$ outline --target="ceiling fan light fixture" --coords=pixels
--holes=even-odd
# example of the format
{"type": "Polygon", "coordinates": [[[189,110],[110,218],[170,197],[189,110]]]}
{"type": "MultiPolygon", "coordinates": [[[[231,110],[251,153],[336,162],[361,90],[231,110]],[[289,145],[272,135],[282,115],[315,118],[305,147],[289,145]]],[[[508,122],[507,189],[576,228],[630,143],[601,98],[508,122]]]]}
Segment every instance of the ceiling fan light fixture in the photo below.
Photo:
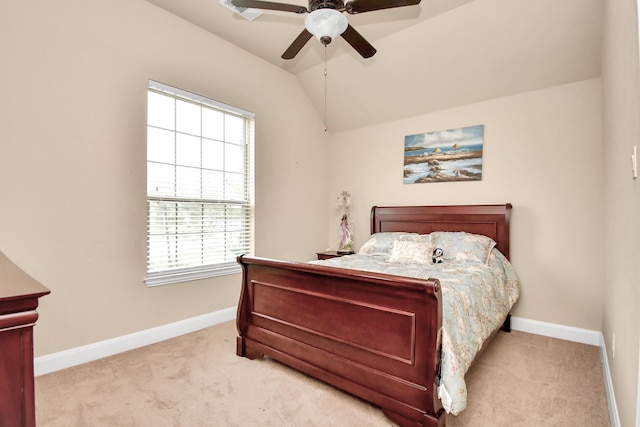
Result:
{"type": "Polygon", "coordinates": [[[305,18],[305,28],[319,40],[319,41],[325,45],[331,42],[336,37],[344,32],[348,26],[348,20],[342,13],[334,9],[326,8],[321,8],[313,11],[305,18]]]}

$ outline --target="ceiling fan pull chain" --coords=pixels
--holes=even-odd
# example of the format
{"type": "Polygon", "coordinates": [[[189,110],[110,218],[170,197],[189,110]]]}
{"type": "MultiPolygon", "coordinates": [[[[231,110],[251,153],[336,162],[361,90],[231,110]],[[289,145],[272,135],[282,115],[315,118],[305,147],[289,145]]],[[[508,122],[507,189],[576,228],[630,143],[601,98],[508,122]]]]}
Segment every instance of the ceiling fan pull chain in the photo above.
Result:
{"type": "Polygon", "coordinates": [[[326,114],[327,108],[327,73],[328,75],[327,68],[327,46],[325,43],[324,48],[324,61],[325,65],[324,72],[324,132],[327,132],[327,112],[326,114]]]}

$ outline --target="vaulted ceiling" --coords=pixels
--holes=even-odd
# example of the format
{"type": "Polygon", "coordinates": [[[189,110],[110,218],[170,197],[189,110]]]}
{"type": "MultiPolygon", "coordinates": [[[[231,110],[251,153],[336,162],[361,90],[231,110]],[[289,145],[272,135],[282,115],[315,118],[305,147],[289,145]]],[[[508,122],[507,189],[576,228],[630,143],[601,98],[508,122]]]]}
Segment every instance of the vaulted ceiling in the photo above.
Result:
{"type": "MultiPolygon", "coordinates": [[[[339,132],[490,99],[592,78],[600,77],[601,36],[603,1],[599,0],[424,0],[418,5],[346,16],[350,24],[378,50],[375,56],[365,60],[340,37],[327,46],[326,121],[330,132],[339,132]]],[[[325,48],[313,37],[293,60],[284,60],[279,57],[303,29],[306,15],[266,10],[251,22],[225,7],[217,0],[146,0],[296,75],[321,117],[325,116],[325,48]]],[[[303,0],[278,2],[308,6],[303,0]]]]}

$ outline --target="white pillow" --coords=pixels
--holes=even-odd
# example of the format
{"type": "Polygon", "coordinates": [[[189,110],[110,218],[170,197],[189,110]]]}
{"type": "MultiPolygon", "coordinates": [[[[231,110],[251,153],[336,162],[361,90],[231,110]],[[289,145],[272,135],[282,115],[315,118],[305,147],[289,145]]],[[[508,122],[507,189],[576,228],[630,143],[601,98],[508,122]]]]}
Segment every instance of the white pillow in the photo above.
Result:
{"type": "Polygon", "coordinates": [[[398,239],[394,242],[392,251],[388,261],[394,263],[409,264],[407,263],[432,264],[432,255],[434,247],[431,243],[398,239]]]}
{"type": "Polygon", "coordinates": [[[412,233],[398,232],[380,232],[372,235],[360,248],[358,252],[359,254],[368,255],[386,255],[390,254],[393,248],[393,244],[399,237],[408,235],[412,233]]]}
{"type": "Polygon", "coordinates": [[[398,240],[409,241],[418,242],[431,243],[431,238],[430,234],[417,234],[413,233],[411,234],[406,234],[399,237],[398,236],[398,240]]]}

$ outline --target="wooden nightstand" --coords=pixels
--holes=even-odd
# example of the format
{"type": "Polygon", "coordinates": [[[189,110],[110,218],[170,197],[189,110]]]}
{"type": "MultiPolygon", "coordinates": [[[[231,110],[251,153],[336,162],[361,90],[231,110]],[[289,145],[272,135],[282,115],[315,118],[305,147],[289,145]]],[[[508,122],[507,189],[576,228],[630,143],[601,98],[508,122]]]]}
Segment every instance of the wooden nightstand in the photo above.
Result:
{"type": "Polygon", "coordinates": [[[337,257],[341,257],[345,255],[349,255],[354,253],[339,253],[336,251],[321,251],[323,252],[318,252],[316,253],[317,257],[318,260],[322,260],[329,259],[337,257]]]}

